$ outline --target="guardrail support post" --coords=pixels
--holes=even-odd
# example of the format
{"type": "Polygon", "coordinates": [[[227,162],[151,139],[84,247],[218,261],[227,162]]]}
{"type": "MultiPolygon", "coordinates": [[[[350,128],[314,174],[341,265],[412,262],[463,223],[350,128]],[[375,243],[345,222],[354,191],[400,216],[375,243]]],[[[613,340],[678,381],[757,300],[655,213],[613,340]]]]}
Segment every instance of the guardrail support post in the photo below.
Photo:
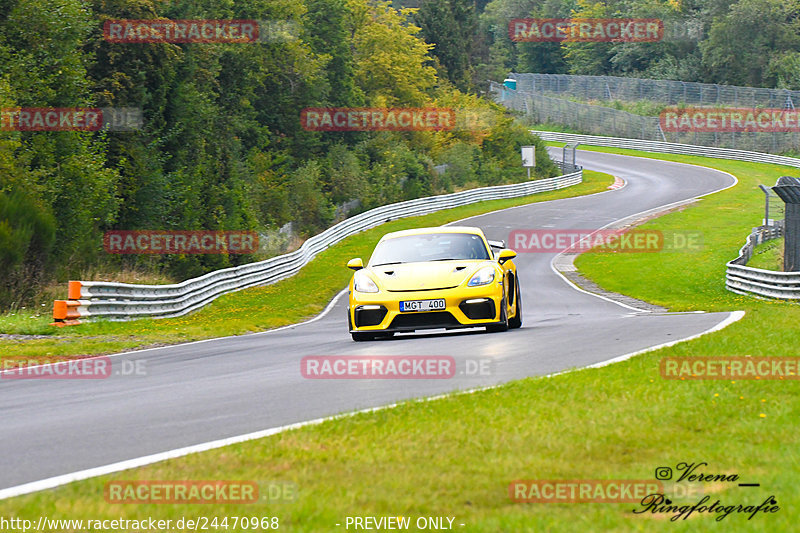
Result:
{"type": "Polygon", "coordinates": [[[763,225],[770,226],[769,209],[769,198],[770,192],[768,188],[763,185],[759,185],[759,187],[765,194],[765,215],[763,225]]]}

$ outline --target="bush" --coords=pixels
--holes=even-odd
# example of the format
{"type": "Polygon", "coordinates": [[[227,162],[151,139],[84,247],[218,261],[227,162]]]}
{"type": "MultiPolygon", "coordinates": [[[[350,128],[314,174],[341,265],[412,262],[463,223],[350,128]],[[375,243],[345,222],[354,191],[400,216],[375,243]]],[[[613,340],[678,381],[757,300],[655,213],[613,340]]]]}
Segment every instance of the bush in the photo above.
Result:
{"type": "Polygon", "coordinates": [[[48,263],[49,255],[55,241],[56,225],[54,217],[44,208],[40,206],[22,191],[17,190],[9,194],[0,193],[0,300],[2,308],[9,308],[33,296],[40,287],[52,265],[48,263]]]}

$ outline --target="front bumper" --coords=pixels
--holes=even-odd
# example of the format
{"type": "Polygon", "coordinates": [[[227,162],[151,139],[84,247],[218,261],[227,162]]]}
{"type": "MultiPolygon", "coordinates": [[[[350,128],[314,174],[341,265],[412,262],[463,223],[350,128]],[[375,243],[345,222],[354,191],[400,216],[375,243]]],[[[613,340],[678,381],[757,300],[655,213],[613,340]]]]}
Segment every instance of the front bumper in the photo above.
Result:
{"type": "Polygon", "coordinates": [[[350,290],[348,310],[352,332],[396,332],[444,328],[449,329],[464,328],[496,324],[500,322],[503,297],[502,284],[494,283],[484,287],[460,287],[427,291],[361,293],[350,290]],[[441,299],[445,300],[446,307],[442,310],[415,312],[400,312],[400,301],[441,299]]]}

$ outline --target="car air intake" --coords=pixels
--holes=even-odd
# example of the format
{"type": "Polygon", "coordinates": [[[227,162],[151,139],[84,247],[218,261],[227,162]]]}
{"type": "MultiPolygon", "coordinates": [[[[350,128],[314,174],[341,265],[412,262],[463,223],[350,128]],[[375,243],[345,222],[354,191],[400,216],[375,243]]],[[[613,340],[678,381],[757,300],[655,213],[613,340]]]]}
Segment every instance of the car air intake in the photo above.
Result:
{"type": "Polygon", "coordinates": [[[470,320],[493,320],[495,316],[495,305],[493,300],[486,298],[466,300],[458,304],[460,309],[470,320]]]}
{"type": "Polygon", "coordinates": [[[366,306],[362,306],[356,307],[354,314],[355,316],[355,326],[357,327],[374,326],[380,324],[383,320],[387,313],[387,309],[383,306],[375,305],[370,305],[366,306]]]}

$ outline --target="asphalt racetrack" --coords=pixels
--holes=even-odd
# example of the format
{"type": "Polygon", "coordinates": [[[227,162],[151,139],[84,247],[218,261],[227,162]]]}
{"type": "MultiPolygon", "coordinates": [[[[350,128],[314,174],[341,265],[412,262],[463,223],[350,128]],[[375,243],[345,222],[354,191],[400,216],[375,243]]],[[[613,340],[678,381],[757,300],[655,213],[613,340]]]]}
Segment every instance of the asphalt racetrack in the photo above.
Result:
{"type": "MultiPolygon", "coordinates": [[[[0,485],[2,489],[189,446],[355,410],[385,405],[406,399],[492,385],[529,376],[544,375],[601,362],[661,344],[703,333],[729,317],[730,313],[662,313],[631,309],[575,289],[551,268],[554,253],[521,253],[517,259],[524,305],[522,329],[490,334],[481,329],[449,332],[437,331],[398,335],[393,339],[353,343],[346,324],[346,293],[321,319],[277,331],[139,351],[110,357],[115,371],[143,360],[144,374],[93,380],[33,379],[0,379],[0,408],[3,414],[0,435],[0,485]],[[301,374],[301,358],[313,355],[438,355],[455,357],[458,373],[451,379],[410,379],[336,380],[305,379],[301,374]],[[484,375],[466,375],[468,365],[472,370],[484,360],[484,375]]],[[[578,164],[623,178],[627,186],[600,194],[534,204],[482,215],[458,223],[481,227],[490,239],[508,239],[512,229],[595,229],[636,213],[723,189],[735,181],[730,175],[702,167],[618,155],[579,151],[578,164]]]]}

